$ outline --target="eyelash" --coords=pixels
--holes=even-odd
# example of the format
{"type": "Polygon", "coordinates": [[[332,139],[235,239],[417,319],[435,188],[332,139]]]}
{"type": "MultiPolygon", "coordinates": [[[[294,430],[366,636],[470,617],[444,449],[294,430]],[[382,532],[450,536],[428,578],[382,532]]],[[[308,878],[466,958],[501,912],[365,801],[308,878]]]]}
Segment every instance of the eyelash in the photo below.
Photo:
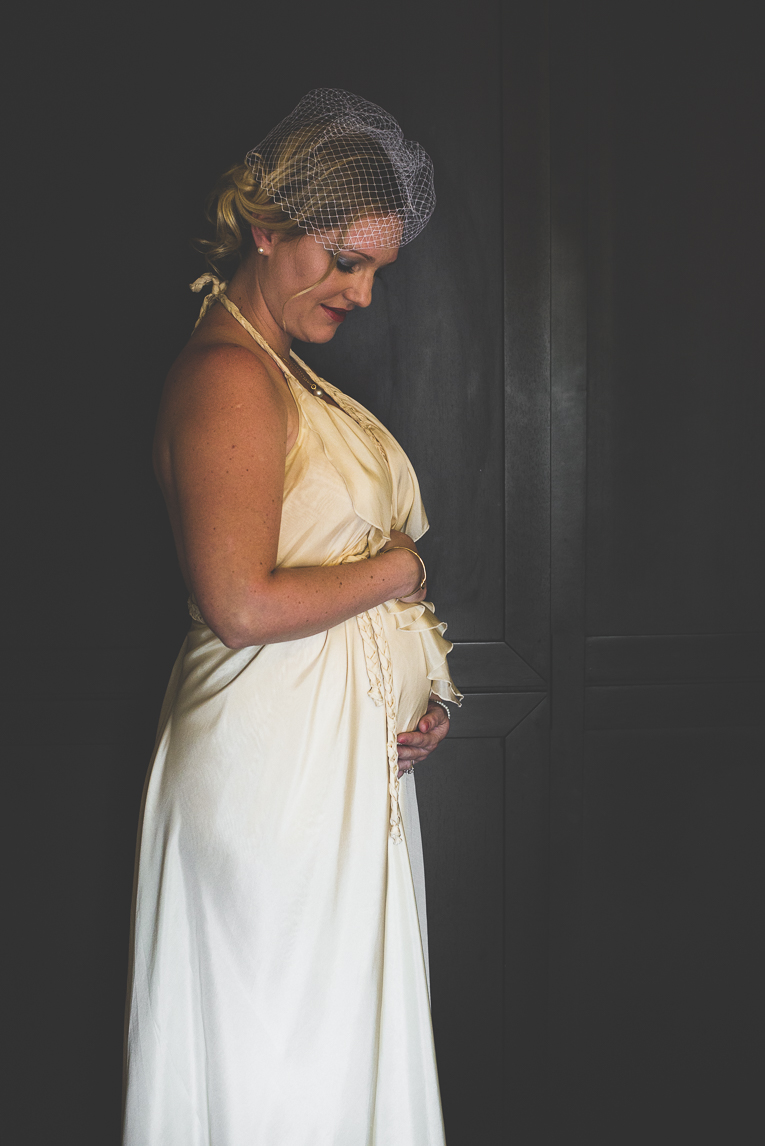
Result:
{"type": "MultiPolygon", "coordinates": [[[[354,272],[361,264],[337,258],[336,266],[341,272],[349,274],[354,272]]],[[[379,278],[381,274],[381,270],[375,270],[375,277],[379,278]]]]}

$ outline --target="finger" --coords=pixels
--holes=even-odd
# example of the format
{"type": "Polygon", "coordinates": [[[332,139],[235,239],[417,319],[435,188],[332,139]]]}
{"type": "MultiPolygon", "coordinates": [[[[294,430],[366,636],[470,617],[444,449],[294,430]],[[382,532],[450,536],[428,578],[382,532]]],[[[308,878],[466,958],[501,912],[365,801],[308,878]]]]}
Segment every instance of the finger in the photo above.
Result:
{"type": "Polygon", "coordinates": [[[428,757],[428,753],[424,752],[414,756],[399,759],[398,766],[399,774],[400,776],[402,771],[410,771],[415,765],[419,764],[428,757]]]}
{"type": "Polygon", "coordinates": [[[434,741],[433,743],[413,746],[399,746],[397,755],[399,759],[423,759],[436,745],[434,741]]]}
{"type": "Polygon", "coordinates": [[[410,732],[399,734],[396,740],[400,746],[402,745],[418,747],[423,746],[429,741],[433,739],[433,733],[425,733],[418,731],[410,731],[410,732]]]}
{"type": "Polygon", "coordinates": [[[439,743],[438,737],[432,734],[426,735],[418,734],[404,743],[399,743],[397,747],[399,751],[413,751],[418,752],[422,751],[429,752],[439,743]]]}
{"type": "Polygon", "coordinates": [[[439,724],[438,716],[431,711],[429,711],[421,718],[417,726],[420,732],[428,733],[439,724]]]}
{"type": "Polygon", "coordinates": [[[399,762],[404,761],[416,762],[421,761],[427,757],[432,749],[431,746],[427,748],[400,748],[398,755],[399,762]]]}
{"type": "MultiPolygon", "coordinates": [[[[435,738],[438,743],[445,737],[449,729],[450,725],[448,720],[444,720],[442,721],[437,721],[428,727],[424,734],[435,738]]],[[[422,729],[422,723],[418,728],[422,729]]]]}
{"type": "Polygon", "coordinates": [[[439,742],[438,738],[431,736],[420,738],[416,743],[405,745],[397,745],[399,758],[412,759],[420,759],[429,754],[437,746],[439,742]]]}
{"type": "Polygon", "coordinates": [[[436,705],[431,700],[430,706],[420,723],[420,727],[424,721],[428,721],[429,729],[441,727],[443,725],[449,726],[449,717],[445,711],[440,705],[436,705]]]}

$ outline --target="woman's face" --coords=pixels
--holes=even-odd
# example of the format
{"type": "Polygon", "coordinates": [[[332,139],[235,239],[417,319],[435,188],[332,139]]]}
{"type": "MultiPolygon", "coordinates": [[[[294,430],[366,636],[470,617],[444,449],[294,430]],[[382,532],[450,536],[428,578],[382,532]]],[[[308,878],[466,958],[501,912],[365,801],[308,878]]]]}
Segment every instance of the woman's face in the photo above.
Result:
{"type": "Polygon", "coordinates": [[[259,278],[263,297],[272,317],[281,329],[285,323],[287,334],[300,341],[318,343],[328,342],[349,313],[357,307],[366,307],[370,304],[375,276],[385,266],[397,260],[398,248],[371,248],[355,241],[361,226],[356,223],[347,234],[345,247],[339,254],[336,266],[325,280],[303,294],[297,293],[316,283],[326,272],[330,253],[309,234],[291,242],[274,235],[259,278]]]}

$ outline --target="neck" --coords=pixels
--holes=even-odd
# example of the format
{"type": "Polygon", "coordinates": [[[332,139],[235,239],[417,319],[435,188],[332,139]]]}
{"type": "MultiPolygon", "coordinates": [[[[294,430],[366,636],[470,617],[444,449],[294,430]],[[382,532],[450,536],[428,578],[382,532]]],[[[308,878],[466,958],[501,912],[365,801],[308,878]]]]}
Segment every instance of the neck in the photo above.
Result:
{"type": "Polygon", "coordinates": [[[244,261],[234,274],[225,293],[277,354],[289,359],[292,337],[282,328],[279,318],[273,314],[264,296],[258,267],[254,259],[250,257],[244,261]]]}

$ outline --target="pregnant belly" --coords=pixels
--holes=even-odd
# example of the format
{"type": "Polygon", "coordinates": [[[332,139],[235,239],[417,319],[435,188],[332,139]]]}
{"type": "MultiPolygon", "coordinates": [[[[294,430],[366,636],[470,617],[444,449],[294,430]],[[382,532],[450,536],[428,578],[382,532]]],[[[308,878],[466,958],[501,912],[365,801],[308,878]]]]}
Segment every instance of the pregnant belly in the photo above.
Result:
{"type": "Polygon", "coordinates": [[[397,703],[397,724],[399,732],[412,731],[426,711],[431,686],[423,644],[419,633],[406,631],[397,627],[391,615],[387,614],[385,629],[390,647],[394,689],[397,703]]]}

